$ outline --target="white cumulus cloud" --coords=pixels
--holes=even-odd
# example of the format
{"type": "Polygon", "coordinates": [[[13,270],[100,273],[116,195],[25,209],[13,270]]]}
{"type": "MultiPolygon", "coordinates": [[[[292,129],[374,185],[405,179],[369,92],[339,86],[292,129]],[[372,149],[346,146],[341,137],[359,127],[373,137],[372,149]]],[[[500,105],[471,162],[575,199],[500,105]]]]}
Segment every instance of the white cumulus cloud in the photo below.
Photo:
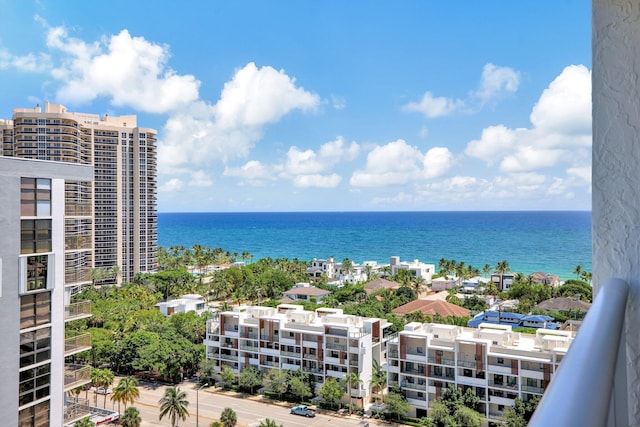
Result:
{"type": "Polygon", "coordinates": [[[484,66],[480,85],[479,89],[475,92],[475,96],[479,97],[483,103],[507,93],[513,93],[517,91],[520,81],[520,73],[509,67],[502,67],[489,63],[484,66]]]}
{"type": "Polygon", "coordinates": [[[159,186],[158,190],[162,192],[172,192],[180,190],[183,186],[183,182],[178,178],[172,178],[163,184],[159,186]]]}
{"type": "Polygon", "coordinates": [[[337,186],[341,181],[341,177],[334,173],[329,175],[314,174],[306,175],[302,175],[296,176],[293,180],[293,185],[297,187],[305,187],[328,188],[332,188],[337,186]]]}
{"type": "Polygon", "coordinates": [[[402,107],[403,111],[422,113],[425,117],[430,118],[445,116],[450,114],[457,109],[462,108],[464,105],[463,101],[444,97],[434,97],[430,91],[426,91],[419,102],[410,102],[402,107]]]}
{"type": "Polygon", "coordinates": [[[122,30],[119,34],[105,37],[100,42],[88,43],[69,36],[64,27],[55,27],[48,30],[47,44],[49,48],[63,52],[67,56],[58,67],[53,69],[52,75],[60,81],[61,85],[57,92],[57,100],[63,103],[78,104],[89,102],[100,96],[108,97],[114,106],[134,108],[139,111],[154,113],[164,113],[178,109],[198,99],[199,82],[191,75],[179,75],[166,65],[171,54],[167,46],[152,43],[141,37],[132,37],[127,30],[122,30]]]}
{"type": "Polygon", "coordinates": [[[315,110],[320,102],[319,96],[306,91],[302,88],[295,85],[295,79],[289,76],[282,70],[278,71],[269,66],[259,68],[252,62],[237,71],[232,79],[224,85],[221,96],[214,109],[217,125],[223,128],[236,128],[244,126],[260,126],[278,121],[281,117],[293,110],[298,109],[304,111],[315,110]]]}
{"type": "Polygon", "coordinates": [[[510,173],[533,171],[555,167],[564,163],[569,168],[576,165],[584,166],[585,162],[590,162],[591,130],[591,86],[590,71],[582,65],[567,66],[550,84],[543,92],[532,110],[530,117],[532,127],[512,129],[502,125],[495,125],[484,128],[480,139],[470,141],[465,150],[465,154],[485,161],[488,166],[499,165],[500,171],[510,173]]]}
{"type": "Polygon", "coordinates": [[[432,178],[440,176],[446,172],[452,163],[453,157],[447,148],[435,147],[424,154],[416,147],[408,145],[405,141],[400,139],[381,146],[375,146],[368,154],[365,169],[354,171],[350,181],[351,185],[357,187],[367,187],[403,184],[419,179],[432,178]]]}

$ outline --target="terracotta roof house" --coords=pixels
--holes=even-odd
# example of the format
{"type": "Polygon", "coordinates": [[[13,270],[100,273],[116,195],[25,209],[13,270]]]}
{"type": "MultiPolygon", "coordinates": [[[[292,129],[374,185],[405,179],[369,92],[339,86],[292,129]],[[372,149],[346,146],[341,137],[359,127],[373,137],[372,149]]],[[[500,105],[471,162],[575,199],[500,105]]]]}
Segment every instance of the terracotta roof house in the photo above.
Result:
{"type": "Polygon", "coordinates": [[[452,316],[461,317],[470,315],[470,310],[441,300],[432,300],[418,299],[401,306],[393,310],[394,313],[402,315],[411,313],[418,311],[431,316],[435,315],[436,313],[443,317],[447,317],[452,316]]]}
{"type": "Polygon", "coordinates": [[[306,283],[298,283],[295,287],[283,293],[283,296],[289,298],[294,301],[302,301],[307,302],[311,301],[311,298],[315,298],[316,302],[320,302],[323,298],[331,294],[331,291],[321,289],[310,285],[306,283]]]}
{"type": "Polygon", "coordinates": [[[535,272],[530,275],[535,282],[541,284],[550,285],[548,286],[556,287],[560,286],[561,282],[558,276],[542,272],[535,272]]]}
{"type": "Polygon", "coordinates": [[[370,295],[381,289],[385,289],[394,291],[400,288],[401,286],[399,283],[381,278],[377,278],[373,280],[364,284],[364,288],[366,293],[370,295]]]}

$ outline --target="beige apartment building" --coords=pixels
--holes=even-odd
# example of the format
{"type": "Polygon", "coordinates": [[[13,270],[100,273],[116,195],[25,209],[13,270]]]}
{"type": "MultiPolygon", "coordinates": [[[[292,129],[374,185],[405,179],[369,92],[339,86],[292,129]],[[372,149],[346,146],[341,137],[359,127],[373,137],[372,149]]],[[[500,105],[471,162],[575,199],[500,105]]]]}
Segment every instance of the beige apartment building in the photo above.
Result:
{"type": "Polygon", "coordinates": [[[44,107],[14,109],[12,120],[0,120],[0,130],[2,134],[2,154],[8,157],[47,160],[88,165],[95,167],[93,181],[66,181],[65,196],[68,203],[65,213],[65,285],[77,291],[92,281],[91,270],[96,267],[119,273],[105,280],[106,284],[132,280],[135,273],[155,271],[157,246],[156,179],[156,130],[138,127],[136,115],[114,117],[83,113],[69,112],[63,105],[46,103],[44,107]]]}
{"type": "Polygon", "coordinates": [[[516,397],[526,402],[535,397],[541,397],[573,340],[571,332],[539,329],[535,335],[513,332],[510,325],[481,324],[478,328],[470,328],[438,324],[423,324],[415,322],[406,325],[404,330],[388,343],[387,361],[388,385],[399,387],[413,408],[413,415],[419,417],[426,416],[430,403],[436,401],[449,385],[463,389],[472,388],[480,399],[479,411],[491,422],[500,422],[504,409],[513,405],[516,397]]]}

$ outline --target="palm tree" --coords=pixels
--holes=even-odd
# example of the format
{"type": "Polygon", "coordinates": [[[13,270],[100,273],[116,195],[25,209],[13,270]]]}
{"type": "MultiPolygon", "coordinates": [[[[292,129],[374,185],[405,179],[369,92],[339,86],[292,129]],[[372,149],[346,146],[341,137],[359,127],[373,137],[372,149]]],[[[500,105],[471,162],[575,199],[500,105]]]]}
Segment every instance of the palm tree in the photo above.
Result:
{"type": "Polygon", "coordinates": [[[385,387],[387,383],[387,375],[385,370],[383,370],[379,363],[376,359],[373,359],[373,365],[372,376],[370,385],[372,389],[372,392],[376,392],[378,393],[382,391],[385,387]]]}
{"type": "Polygon", "coordinates": [[[351,389],[363,382],[362,381],[359,376],[357,372],[354,371],[349,373],[341,380],[347,385],[348,388],[347,391],[349,395],[350,401],[350,413],[352,413],[352,406],[353,408],[352,400],[352,396],[351,389]]]}
{"type": "Polygon", "coordinates": [[[159,400],[160,410],[159,420],[162,420],[167,414],[171,420],[171,426],[177,427],[178,419],[186,420],[187,416],[189,416],[188,407],[189,403],[186,399],[186,393],[175,386],[173,387],[168,387],[165,392],[164,396],[159,400]]]}
{"type": "Polygon", "coordinates": [[[489,264],[485,264],[482,269],[482,271],[485,276],[488,276],[491,271],[491,266],[489,264]]]}
{"type": "Polygon", "coordinates": [[[265,418],[265,419],[261,421],[258,427],[283,427],[282,424],[277,424],[276,421],[268,418],[265,418]]]}
{"type": "Polygon", "coordinates": [[[574,272],[576,274],[576,278],[579,279],[581,274],[582,274],[583,270],[582,266],[581,265],[577,265],[573,270],[573,274],[574,272]]]}
{"type": "Polygon", "coordinates": [[[502,274],[506,273],[510,271],[510,267],[509,264],[506,260],[502,260],[504,261],[501,261],[496,264],[495,271],[502,274]]]}
{"type": "MultiPolygon", "coordinates": [[[[93,369],[91,372],[91,378],[92,384],[96,387],[104,387],[104,401],[103,408],[106,408],[106,404],[107,390],[113,383],[115,377],[113,373],[110,369],[93,369]]],[[[96,407],[97,405],[97,394],[95,397],[96,407]]]]}
{"type": "Polygon", "coordinates": [[[110,400],[118,402],[118,406],[120,403],[124,403],[126,413],[128,403],[133,404],[136,398],[140,396],[137,379],[133,377],[127,377],[120,380],[117,386],[113,389],[113,394],[110,400]]]}
{"type": "Polygon", "coordinates": [[[232,408],[228,407],[227,407],[223,409],[220,418],[221,423],[222,421],[223,427],[234,427],[237,423],[237,416],[235,412],[232,408]]]}
{"type": "Polygon", "coordinates": [[[592,273],[588,271],[583,271],[581,274],[581,278],[585,281],[589,283],[591,283],[592,279],[592,273]]]}
{"type": "Polygon", "coordinates": [[[142,422],[139,411],[136,407],[131,406],[131,407],[125,409],[124,414],[120,420],[120,424],[124,427],[140,427],[142,422]]]}

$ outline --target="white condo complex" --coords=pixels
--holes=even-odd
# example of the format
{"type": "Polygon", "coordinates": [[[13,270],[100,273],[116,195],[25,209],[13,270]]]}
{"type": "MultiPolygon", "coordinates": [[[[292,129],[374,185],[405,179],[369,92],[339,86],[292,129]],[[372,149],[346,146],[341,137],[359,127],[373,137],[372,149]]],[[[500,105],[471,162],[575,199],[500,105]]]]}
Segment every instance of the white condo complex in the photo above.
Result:
{"type": "Polygon", "coordinates": [[[480,411],[491,421],[499,421],[505,407],[513,406],[516,396],[526,402],[535,397],[541,397],[573,340],[571,332],[539,329],[535,335],[513,332],[511,326],[483,324],[477,329],[449,325],[410,323],[400,333],[391,333],[387,320],[346,315],[339,309],[321,309],[306,312],[302,306],[283,304],[276,307],[242,306],[221,313],[207,324],[206,350],[208,359],[214,360],[217,372],[227,365],[237,374],[245,367],[254,366],[263,372],[273,368],[298,370],[314,376],[317,390],[328,377],[340,379],[352,372],[358,373],[362,383],[348,394],[345,387],[345,403],[349,395],[365,408],[372,404],[371,383],[374,359],[387,371],[388,386],[398,386],[412,407],[411,415],[419,417],[426,416],[429,403],[435,401],[449,384],[465,389],[471,387],[480,399],[480,411]]]}
{"type": "Polygon", "coordinates": [[[386,342],[390,337],[388,331],[390,323],[383,319],[361,317],[343,314],[342,310],[325,308],[306,312],[301,305],[280,304],[277,308],[254,306],[242,306],[221,313],[214,319],[208,321],[206,338],[207,358],[215,361],[216,369],[219,373],[223,366],[229,366],[237,375],[244,367],[253,366],[264,372],[273,368],[298,370],[314,376],[317,389],[329,376],[340,380],[348,373],[357,372],[362,383],[350,392],[358,400],[360,407],[368,402],[373,363],[373,359],[382,364],[380,358],[386,351],[386,342]]]}

